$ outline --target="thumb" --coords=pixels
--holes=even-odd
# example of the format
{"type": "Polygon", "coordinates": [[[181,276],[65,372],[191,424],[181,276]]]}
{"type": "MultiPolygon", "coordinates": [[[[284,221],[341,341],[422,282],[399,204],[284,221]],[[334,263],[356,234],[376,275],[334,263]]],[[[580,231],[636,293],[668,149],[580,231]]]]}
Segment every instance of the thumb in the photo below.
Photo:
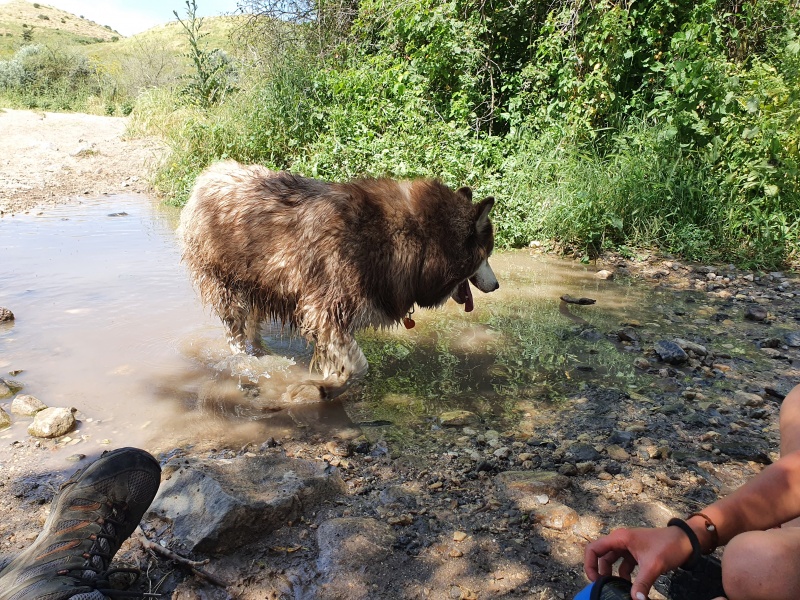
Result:
{"type": "Polygon", "coordinates": [[[649,569],[643,571],[640,564],[640,570],[632,586],[631,593],[631,598],[634,600],[647,600],[651,588],[660,574],[661,574],[661,571],[649,569]]]}

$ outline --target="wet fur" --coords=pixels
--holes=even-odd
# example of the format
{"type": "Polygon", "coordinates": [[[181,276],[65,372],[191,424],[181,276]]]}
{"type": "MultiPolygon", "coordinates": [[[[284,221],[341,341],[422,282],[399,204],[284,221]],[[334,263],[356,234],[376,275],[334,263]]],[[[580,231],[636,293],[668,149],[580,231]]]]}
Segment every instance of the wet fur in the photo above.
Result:
{"type": "MultiPolygon", "coordinates": [[[[260,344],[258,332],[261,323],[272,319],[284,323],[314,343],[325,381],[313,384],[320,397],[331,397],[346,389],[349,378],[364,374],[368,365],[352,334],[360,328],[394,326],[413,306],[432,307],[443,304],[461,282],[473,275],[493,250],[493,233],[487,214],[494,201],[490,198],[473,205],[469,187],[453,191],[437,180],[396,181],[388,179],[367,179],[344,183],[331,183],[228,161],[214,164],[199,176],[191,197],[181,215],[180,235],[184,246],[183,256],[204,303],[211,306],[224,322],[233,351],[260,344]]],[[[294,389],[289,397],[308,395],[308,390],[294,389]]]]}

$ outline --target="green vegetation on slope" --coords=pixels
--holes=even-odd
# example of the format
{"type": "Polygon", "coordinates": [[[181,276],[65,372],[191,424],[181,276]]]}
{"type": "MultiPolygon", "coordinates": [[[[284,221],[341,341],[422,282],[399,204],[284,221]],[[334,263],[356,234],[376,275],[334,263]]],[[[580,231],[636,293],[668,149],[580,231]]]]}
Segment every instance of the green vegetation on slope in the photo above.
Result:
{"type": "MultiPolygon", "coordinates": [[[[0,102],[8,106],[49,110],[68,110],[106,114],[129,114],[140,92],[155,88],[178,91],[191,79],[192,65],[188,55],[190,48],[183,29],[177,21],[166,24],[128,38],[121,37],[117,32],[80,17],[42,4],[13,0],[7,4],[0,4],[0,102]],[[36,18],[40,14],[48,19],[36,18]]],[[[217,17],[202,19],[204,42],[214,48],[231,49],[230,37],[242,17],[217,17]]]]}
{"type": "Polygon", "coordinates": [[[21,46],[33,43],[55,47],[87,45],[118,39],[122,36],[107,26],[103,26],[94,22],[42,3],[19,0],[13,0],[0,5],[0,59],[9,59],[21,46]]]}

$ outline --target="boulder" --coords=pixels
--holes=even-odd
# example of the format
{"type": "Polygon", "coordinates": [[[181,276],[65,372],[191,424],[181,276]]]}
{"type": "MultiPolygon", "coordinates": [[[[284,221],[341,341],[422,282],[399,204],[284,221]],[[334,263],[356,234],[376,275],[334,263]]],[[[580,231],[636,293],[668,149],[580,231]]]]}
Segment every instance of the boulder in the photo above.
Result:
{"type": "Polygon", "coordinates": [[[346,492],[346,487],[337,470],[321,462],[314,462],[273,455],[245,455],[230,460],[184,459],[167,463],[163,471],[168,474],[150,508],[149,515],[173,524],[173,534],[184,542],[191,552],[226,553],[239,549],[243,545],[261,538],[324,502],[346,492]]]}

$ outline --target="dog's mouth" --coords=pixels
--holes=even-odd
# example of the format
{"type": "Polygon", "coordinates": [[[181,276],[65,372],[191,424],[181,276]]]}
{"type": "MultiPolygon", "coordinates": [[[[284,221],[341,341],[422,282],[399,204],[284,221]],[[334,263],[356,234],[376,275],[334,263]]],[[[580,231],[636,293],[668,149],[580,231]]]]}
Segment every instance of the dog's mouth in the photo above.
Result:
{"type": "Polygon", "coordinates": [[[488,293],[494,291],[499,288],[499,284],[491,268],[485,259],[473,275],[460,283],[452,293],[451,296],[457,303],[465,305],[465,312],[471,312],[474,308],[474,303],[470,283],[483,292],[488,293]]]}
{"type": "Polygon", "coordinates": [[[465,280],[459,284],[452,295],[453,300],[459,304],[465,304],[465,312],[471,312],[474,308],[474,302],[470,287],[469,280],[465,280]]]}

